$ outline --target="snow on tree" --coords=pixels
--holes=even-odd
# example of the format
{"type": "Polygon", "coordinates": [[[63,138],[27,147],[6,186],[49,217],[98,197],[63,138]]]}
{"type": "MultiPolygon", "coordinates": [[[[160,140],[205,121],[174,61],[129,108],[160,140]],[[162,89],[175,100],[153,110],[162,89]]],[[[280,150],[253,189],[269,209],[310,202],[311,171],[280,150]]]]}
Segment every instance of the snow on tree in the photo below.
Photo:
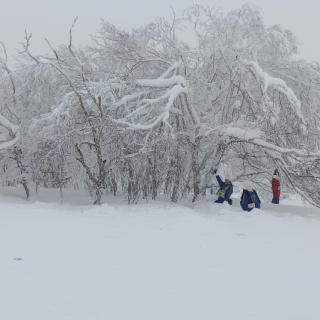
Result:
{"type": "MultiPolygon", "coordinates": [[[[2,115],[0,115],[0,126],[7,131],[1,133],[0,149],[6,149],[11,147],[15,145],[19,141],[19,137],[20,132],[19,130],[19,126],[15,125],[5,117],[2,115]]],[[[15,83],[13,77],[12,72],[8,66],[8,57],[5,45],[0,41],[0,45],[3,54],[0,58],[0,70],[5,73],[9,80],[11,88],[12,94],[11,93],[12,99],[12,104],[11,108],[7,106],[7,109],[11,115],[13,111],[10,109],[15,107],[16,103],[16,90],[15,83]]]]}
{"type": "Polygon", "coordinates": [[[93,37],[93,44],[87,48],[74,48],[72,34],[76,19],[70,28],[68,44],[55,48],[46,40],[53,55],[41,56],[32,53],[30,33],[25,35],[23,59],[13,71],[6,69],[6,62],[2,63],[6,85],[1,92],[6,108],[12,100],[12,110],[3,108],[5,118],[0,118],[0,122],[9,132],[7,139],[11,141],[23,132],[23,148],[29,150],[24,159],[30,163],[31,179],[37,186],[64,188],[71,187],[88,189],[97,204],[101,203],[103,192],[126,193],[129,203],[135,203],[142,198],[155,198],[161,193],[174,202],[189,195],[195,202],[206,189],[208,172],[215,167],[232,167],[231,177],[238,181],[249,180],[262,190],[269,192],[269,179],[275,167],[280,169],[286,185],[312,203],[319,206],[319,135],[320,131],[319,106],[320,97],[319,92],[320,69],[318,65],[291,59],[298,49],[294,34],[280,26],[265,26],[260,10],[250,4],[227,13],[195,5],[179,17],[174,14],[171,20],[159,19],[129,32],[121,30],[106,21],[102,21],[100,29],[93,37]],[[14,113],[21,121],[20,131],[6,119],[14,120],[14,113]],[[13,89],[14,85],[19,78],[19,90],[13,89]]]}

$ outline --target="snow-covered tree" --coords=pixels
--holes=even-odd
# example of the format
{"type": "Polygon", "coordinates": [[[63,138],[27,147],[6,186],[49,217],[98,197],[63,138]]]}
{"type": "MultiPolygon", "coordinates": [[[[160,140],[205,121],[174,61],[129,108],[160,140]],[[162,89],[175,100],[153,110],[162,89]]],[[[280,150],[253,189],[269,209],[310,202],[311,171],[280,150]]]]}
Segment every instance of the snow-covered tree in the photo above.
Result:
{"type": "MultiPolygon", "coordinates": [[[[126,193],[129,203],[135,203],[141,198],[155,198],[162,193],[174,202],[189,195],[195,202],[206,188],[208,171],[216,167],[230,167],[233,180],[249,180],[262,191],[270,192],[269,181],[274,168],[280,169],[284,178],[284,184],[315,205],[320,205],[319,188],[319,126],[318,109],[320,99],[318,86],[320,70],[319,65],[293,59],[298,47],[294,34],[278,25],[265,26],[260,9],[247,4],[228,13],[196,5],[188,9],[179,18],[174,13],[172,19],[159,19],[129,32],[121,30],[106,21],[102,21],[100,29],[93,37],[93,44],[87,48],[74,48],[72,34],[76,19],[69,31],[69,44],[55,48],[46,40],[53,55],[42,56],[32,53],[31,36],[26,33],[23,58],[11,72],[5,55],[1,65],[3,71],[1,95],[3,116],[20,124],[20,130],[9,122],[0,121],[8,132],[7,140],[14,144],[21,130],[22,138],[19,147],[22,151],[25,167],[24,175],[37,186],[64,188],[73,187],[89,189],[96,204],[101,203],[102,193],[109,191],[116,195],[120,192],[126,193]]],[[[3,167],[13,173],[7,163],[3,167]]]]}

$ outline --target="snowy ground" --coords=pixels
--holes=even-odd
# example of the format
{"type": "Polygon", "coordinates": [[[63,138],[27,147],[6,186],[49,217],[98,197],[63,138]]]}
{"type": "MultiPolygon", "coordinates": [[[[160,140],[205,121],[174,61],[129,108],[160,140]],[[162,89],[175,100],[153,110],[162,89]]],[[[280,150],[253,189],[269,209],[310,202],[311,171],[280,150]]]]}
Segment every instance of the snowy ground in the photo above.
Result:
{"type": "MultiPolygon", "coordinates": [[[[278,207],[269,206],[246,215],[237,207],[221,206],[205,201],[193,208],[161,202],[152,202],[131,206],[123,204],[104,205],[100,207],[70,204],[57,204],[51,201],[26,203],[21,199],[2,194],[0,203],[0,319],[7,320],[134,320],[204,320],[208,319],[227,320],[320,320],[319,292],[320,288],[320,209],[285,205],[278,207]]],[[[85,202],[79,197],[79,203],[85,202]]]]}

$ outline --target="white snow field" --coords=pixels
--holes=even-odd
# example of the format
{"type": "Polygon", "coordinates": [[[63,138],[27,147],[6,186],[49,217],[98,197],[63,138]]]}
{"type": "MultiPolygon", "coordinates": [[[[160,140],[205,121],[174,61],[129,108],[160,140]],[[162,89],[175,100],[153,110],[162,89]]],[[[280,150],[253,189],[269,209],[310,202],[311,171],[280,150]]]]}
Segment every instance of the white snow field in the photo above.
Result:
{"type": "Polygon", "coordinates": [[[174,320],[214,320],[320,320],[320,209],[287,205],[275,206],[268,205],[262,210],[256,210],[249,214],[242,212],[238,206],[218,205],[205,201],[192,207],[162,202],[151,202],[128,206],[124,202],[96,207],[80,204],[85,201],[79,196],[79,203],[62,204],[46,201],[26,202],[13,196],[1,195],[0,203],[0,320],[7,320],[174,320]]]}

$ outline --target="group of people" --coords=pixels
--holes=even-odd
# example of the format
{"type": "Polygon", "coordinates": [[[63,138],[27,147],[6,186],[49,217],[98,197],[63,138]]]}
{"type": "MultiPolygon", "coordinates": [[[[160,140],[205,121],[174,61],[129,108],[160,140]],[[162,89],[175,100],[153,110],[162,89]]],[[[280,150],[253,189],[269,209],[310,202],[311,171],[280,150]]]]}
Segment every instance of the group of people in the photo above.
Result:
{"type": "MultiPolygon", "coordinates": [[[[214,175],[219,186],[217,193],[218,198],[214,203],[222,203],[226,202],[230,205],[232,205],[232,201],[231,196],[233,192],[233,186],[232,181],[226,178],[224,182],[218,174],[217,176],[217,169],[212,169],[210,172],[214,178],[214,175]]],[[[261,208],[261,201],[257,193],[254,189],[244,188],[242,192],[240,203],[242,209],[249,212],[255,208],[261,208]]],[[[273,196],[272,201],[273,204],[279,204],[280,196],[280,175],[277,169],[274,172],[271,184],[273,196]]],[[[211,194],[214,194],[214,189],[211,187],[211,194]]]]}

